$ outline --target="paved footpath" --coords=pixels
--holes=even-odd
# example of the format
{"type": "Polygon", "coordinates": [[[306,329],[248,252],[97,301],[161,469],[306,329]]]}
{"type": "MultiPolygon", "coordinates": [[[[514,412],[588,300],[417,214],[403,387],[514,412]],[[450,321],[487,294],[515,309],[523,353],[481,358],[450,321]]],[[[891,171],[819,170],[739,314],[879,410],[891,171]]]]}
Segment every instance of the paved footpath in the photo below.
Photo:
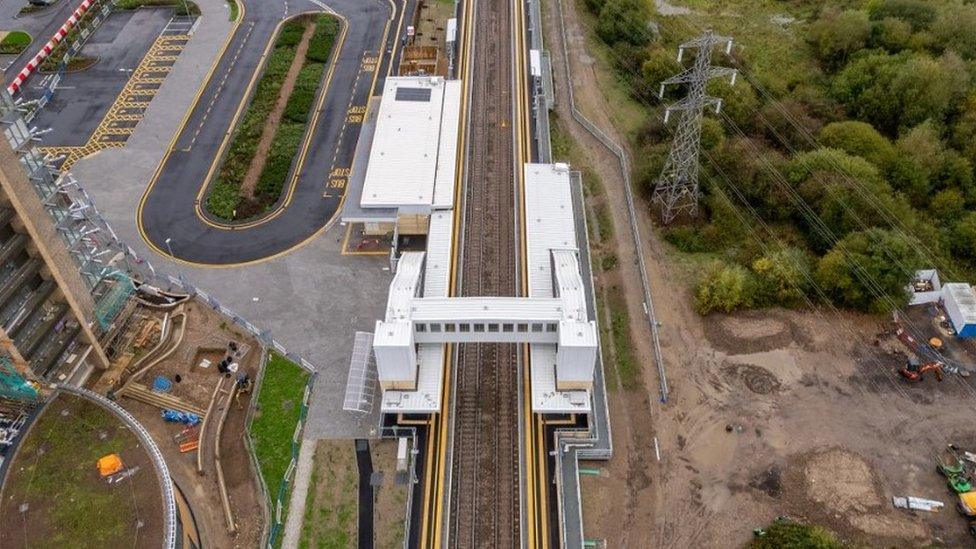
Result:
{"type": "Polygon", "coordinates": [[[305,438],[302,442],[296,468],[293,486],[293,493],[305,497],[293,497],[290,502],[288,513],[284,529],[284,537],[282,543],[282,549],[296,549],[299,543],[305,511],[316,442],[305,438]]]}
{"type": "MultiPolygon", "coordinates": [[[[170,258],[151,251],[142,240],[136,225],[136,207],[156,168],[231,28],[225,0],[198,0],[204,15],[193,35],[124,148],[107,150],[79,161],[72,170],[121,239],[161,271],[183,275],[189,283],[211,293],[224,304],[263,330],[270,330],[274,338],[315,365],[319,371],[305,434],[310,438],[352,438],[361,435],[363,427],[340,409],[355,330],[371,331],[383,312],[390,275],[385,257],[341,256],[339,241],[344,228],[338,225],[307,245],[287,255],[260,264],[229,268],[199,268],[173,264],[170,258]]],[[[316,8],[302,0],[301,6],[291,5],[291,12],[316,8]]]]}

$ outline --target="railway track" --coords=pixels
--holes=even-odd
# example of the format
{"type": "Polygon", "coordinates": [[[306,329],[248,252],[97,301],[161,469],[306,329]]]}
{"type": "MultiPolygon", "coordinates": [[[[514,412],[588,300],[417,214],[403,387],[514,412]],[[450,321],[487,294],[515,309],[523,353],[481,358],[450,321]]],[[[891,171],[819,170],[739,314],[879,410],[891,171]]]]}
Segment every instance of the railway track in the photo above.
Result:
{"type": "MultiPolygon", "coordinates": [[[[510,0],[477,0],[472,3],[475,31],[473,37],[469,131],[465,188],[461,296],[515,296],[517,289],[516,256],[520,249],[515,234],[515,162],[512,81],[512,18],[510,0]]],[[[462,344],[459,349],[457,366],[449,528],[449,547],[520,547],[518,372],[516,344],[462,344]]]]}

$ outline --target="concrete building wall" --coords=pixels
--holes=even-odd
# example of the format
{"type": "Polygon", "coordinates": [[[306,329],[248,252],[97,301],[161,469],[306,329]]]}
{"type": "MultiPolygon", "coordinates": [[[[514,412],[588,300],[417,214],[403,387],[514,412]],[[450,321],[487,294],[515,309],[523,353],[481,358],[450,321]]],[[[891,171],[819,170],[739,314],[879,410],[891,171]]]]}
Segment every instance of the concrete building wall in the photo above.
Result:
{"type": "Polygon", "coordinates": [[[51,276],[63,293],[71,311],[82,326],[81,338],[93,346],[92,359],[97,367],[107,369],[109,362],[92,329],[95,321],[95,305],[88,287],[80,275],[78,266],[66,248],[56,229],[53,221],[41,202],[20,161],[6,140],[0,140],[0,187],[16,212],[20,222],[51,276]]]}

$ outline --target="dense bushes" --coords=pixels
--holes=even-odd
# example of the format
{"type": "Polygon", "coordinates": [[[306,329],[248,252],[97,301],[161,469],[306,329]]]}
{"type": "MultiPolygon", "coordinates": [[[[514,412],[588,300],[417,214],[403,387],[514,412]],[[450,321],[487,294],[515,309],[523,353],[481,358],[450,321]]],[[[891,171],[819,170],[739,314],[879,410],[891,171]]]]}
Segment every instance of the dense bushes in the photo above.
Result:
{"type": "Polygon", "coordinates": [[[281,30],[249,106],[236,130],[216,178],[208,191],[207,209],[211,215],[227,220],[258,214],[270,208],[278,201],[300,147],[315,99],[338,28],[337,19],[327,15],[321,15],[314,19],[316,27],[292,91],[288,97],[282,117],[278,124],[252,197],[242,196],[240,190],[255,154],[269,116],[280,94],[282,86],[296,54],[297,47],[310,20],[303,18],[286,23],[281,30]]]}
{"type": "MultiPolygon", "coordinates": [[[[705,118],[702,131],[702,216],[664,229],[664,238],[681,252],[706,255],[705,262],[717,261],[702,273],[695,294],[695,307],[702,312],[779,304],[791,306],[825,298],[841,306],[878,311],[905,303],[904,287],[915,268],[936,267],[962,280],[976,277],[976,212],[976,181],[973,167],[976,159],[976,40],[976,3],[960,0],[875,0],[859,3],[804,3],[789,14],[798,19],[777,27],[760,5],[753,14],[715,0],[682,17],[652,16],[628,0],[584,0],[594,17],[594,30],[628,95],[651,111],[662,112],[656,95],[661,81],[683,70],[673,59],[676,44],[692,38],[685,20],[735,37],[740,45],[730,62],[749,75],[733,88],[719,78],[709,83],[708,93],[723,99],[723,116],[705,118]],[[761,248],[756,239],[772,242],[775,253],[761,248]],[[776,28],[768,33],[756,30],[764,25],[776,28]]],[[[632,133],[636,183],[646,197],[654,189],[672,134],[654,115],[632,133]]],[[[680,87],[670,87],[665,101],[676,101],[685,93],[680,87]]],[[[777,3],[778,9],[791,11],[790,3],[777,3]]]]}

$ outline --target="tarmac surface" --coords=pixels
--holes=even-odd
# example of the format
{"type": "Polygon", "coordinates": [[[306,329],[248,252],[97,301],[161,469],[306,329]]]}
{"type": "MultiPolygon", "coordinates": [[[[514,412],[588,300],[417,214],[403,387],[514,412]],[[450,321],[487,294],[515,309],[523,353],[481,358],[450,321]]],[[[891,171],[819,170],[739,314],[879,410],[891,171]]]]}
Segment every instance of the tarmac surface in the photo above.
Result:
{"type": "MultiPolygon", "coordinates": [[[[42,145],[48,147],[81,146],[85,144],[129,80],[131,72],[140,62],[173,15],[173,9],[144,9],[131,11],[116,11],[105,20],[82,49],[82,55],[96,57],[98,61],[95,65],[83,71],[65,74],[50,102],[39,111],[31,124],[43,130],[50,128],[51,132],[42,136],[42,145]]],[[[23,94],[26,99],[33,97],[35,90],[28,87],[23,94]]]]}
{"type": "MultiPolygon", "coordinates": [[[[286,12],[287,3],[248,2],[246,13],[205,88],[164,159],[162,169],[150,184],[139,208],[138,219],[142,235],[159,253],[171,253],[185,262],[208,265],[233,265],[261,260],[292,249],[319,234],[336,215],[345,192],[340,181],[338,188],[329,188],[331,176],[352,165],[360,124],[346,121],[350,107],[365,106],[374,89],[382,90],[382,78],[390,65],[385,52],[400,51],[396,47],[404,4],[397,4],[393,14],[393,3],[383,0],[333,0],[327,5],[345,21],[345,38],[340,47],[318,120],[306,142],[307,152],[291,194],[286,187],[281,210],[256,223],[236,227],[205,219],[201,190],[215,167],[225,139],[233,130],[231,123],[254,75],[263,61],[264,52],[286,12]]],[[[413,0],[406,4],[407,12],[412,12],[413,0]]]]}

